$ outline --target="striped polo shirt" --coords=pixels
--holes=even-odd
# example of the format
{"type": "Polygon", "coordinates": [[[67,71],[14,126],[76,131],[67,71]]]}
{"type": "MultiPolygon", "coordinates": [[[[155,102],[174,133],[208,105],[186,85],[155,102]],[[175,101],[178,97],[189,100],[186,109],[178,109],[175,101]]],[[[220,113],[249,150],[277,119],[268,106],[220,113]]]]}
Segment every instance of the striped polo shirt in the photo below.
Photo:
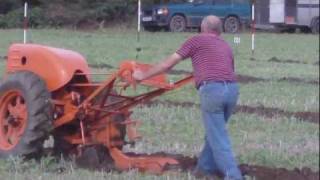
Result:
{"type": "Polygon", "coordinates": [[[236,76],[234,70],[234,59],[233,55],[232,50],[226,41],[223,40],[220,36],[210,33],[202,33],[192,37],[185,42],[176,52],[177,54],[181,55],[184,59],[191,58],[192,62],[196,87],[198,87],[202,81],[236,81],[236,76]]]}

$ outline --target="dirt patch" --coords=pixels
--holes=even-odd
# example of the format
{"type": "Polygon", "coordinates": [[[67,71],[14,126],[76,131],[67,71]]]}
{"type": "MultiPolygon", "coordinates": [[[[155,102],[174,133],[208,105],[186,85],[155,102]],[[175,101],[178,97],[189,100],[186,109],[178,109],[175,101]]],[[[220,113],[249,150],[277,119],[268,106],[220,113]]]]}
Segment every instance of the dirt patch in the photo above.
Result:
{"type": "MultiPolygon", "coordinates": [[[[278,57],[273,57],[269,59],[268,58],[267,62],[284,63],[299,64],[309,64],[309,63],[297,60],[287,59],[285,60],[281,59],[276,58],[278,57]]],[[[258,61],[258,59],[252,57],[248,60],[253,61],[258,61]]],[[[315,61],[317,62],[312,63],[312,65],[319,65],[319,61],[315,61]]]]}
{"type": "Polygon", "coordinates": [[[253,57],[252,57],[248,60],[254,61],[258,60],[257,59],[253,57]]]}
{"type": "Polygon", "coordinates": [[[273,168],[269,167],[252,165],[243,164],[239,166],[243,174],[252,177],[256,178],[258,180],[318,180],[319,178],[319,172],[314,172],[309,168],[304,168],[300,169],[296,168],[292,170],[290,170],[283,168],[273,168]]]}
{"type": "MultiPolygon", "coordinates": [[[[266,117],[271,118],[279,116],[284,116],[289,118],[294,117],[302,121],[310,122],[319,124],[319,112],[291,112],[287,111],[277,108],[268,107],[260,106],[255,107],[251,106],[243,105],[238,105],[235,110],[235,113],[240,113],[257,114],[266,117]]],[[[196,103],[190,102],[177,102],[168,100],[164,101],[163,101],[156,100],[145,104],[149,106],[159,104],[167,106],[172,106],[177,107],[175,106],[188,107],[198,107],[201,105],[196,103]]]]}
{"type": "Polygon", "coordinates": [[[268,62],[284,63],[288,63],[301,64],[308,64],[308,63],[296,60],[286,59],[288,60],[283,60],[277,58],[277,57],[273,57],[269,59],[268,62]]]}
{"type": "Polygon", "coordinates": [[[291,77],[285,77],[278,80],[280,82],[284,81],[287,82],[299,83],[312,84],[312,85],[319,84],[319,81],[317,80],[309,80],[297,78],[291,77]]]}
{"type": "MultiPolygon", "coordinates": [[[[274,168],[262,166],[243,164],[242,163],[239,167],[243,175],[249,176],[258,180],[296,180],[294,179],[303,180],[319,180],[319,172],[313,172],[310,168],[306,168],[290,170],[283,168],[274,168]]],[[[107,150],[101,146],[93,147],[89,148],[82,153],[75,161],[78,167],[92,170],[107,171],[117,171],[112,160],[108,154],[107,156],[107,150]]],[[[191,172],[196,165],[197,161],[197,157],[189,157],[179,154],[170,154],[162,152],[147,155],[151,157],[154,156],[169,157],[175,159],[179,162],[179,165],[172,167],[169,166],[165,167],[165,171],[170,171],[191,172]]],[[[127,155],[136,157],[143,156],[147,156],[144,154],[127,153],[127,155]]],[[[223,177],[221,173],[215,172],[214,174],[219,177],[223,177]]]]}
{"type": "Polygon", "coordinates": [[[276,81],[281,82],[298,83],[309,84],[314,85],[318,85],[319,83],[319,81],[317,80],[310,80],[298,78],[292,77],[285,77],[278,79],[272,80],[274,79],[267,79],[256,77],[244,75],[238,75],[237,77],[239,82],[243,84],[253,83],[260,82],[267,82],[276,81]]]}
{"type": "Polygon", "coordinates": [[[238,82],[245,84],[250,83],[254,83],[259,82],[268,81],[268,80],[261,78],[251,76],[243,75],[238,75],[237,78],[238,82]]]}
{"type": "Polygon", "coordinates": [[[252,114],[256,114],[267,117],[272,118],[278,116],[284,116],[290,118],[290,117],[294,117],[300,120],[319,124],[319,112],[291,112],[285,111],[281,109],[277,108],[275,108],[260,106],[255,107],[243,105],[240,105],[236,107],[236,112],[239,112],[252,114]]]}

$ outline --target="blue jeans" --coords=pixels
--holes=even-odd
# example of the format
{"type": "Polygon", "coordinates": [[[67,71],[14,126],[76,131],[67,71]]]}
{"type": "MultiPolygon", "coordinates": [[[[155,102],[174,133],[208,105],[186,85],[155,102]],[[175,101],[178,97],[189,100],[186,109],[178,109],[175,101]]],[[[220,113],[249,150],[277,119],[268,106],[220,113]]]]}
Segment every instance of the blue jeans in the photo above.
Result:
{"type": "Polygon", "coordinates": [[[225,179],[239,180],[243,179],[240,171],[238,168],[237,163],[233,154],[231,145],[226,126],[227,123],[237,102],[239,92],[239,88],[237,83],[220,82],[212,82],[207,84],[203,85],[199,88],[199,93],[201,104],[202,117],[205,129],[205,143],[202,151],[198,160],[197,169],[207,174],[211,174],[215,171],[219,171],[225,175],[225,179]]]}

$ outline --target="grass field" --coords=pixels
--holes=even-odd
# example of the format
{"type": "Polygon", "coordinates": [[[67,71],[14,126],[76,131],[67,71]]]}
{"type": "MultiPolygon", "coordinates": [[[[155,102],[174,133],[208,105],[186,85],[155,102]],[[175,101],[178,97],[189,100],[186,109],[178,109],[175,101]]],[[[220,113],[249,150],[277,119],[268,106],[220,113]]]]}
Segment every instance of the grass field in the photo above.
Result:
{"type": "MultiPolygon", "coordinates": [[[[254,56],[251,55],[250,34],[239,34],[242,43],[238,45],[233,44],[233,35],[222,35],[231,44],[234,50],[237,74],[267,79],[268,81],[245,83],[241,83],[239,105],[245,105],[255,107],[260,106],[276,108],[290,112],[312,112],[319,113],[319,83],[306,83],[306,81],[314,81],[319,82],[319,36],[302,34],[282,34],[258,33],[256,43],[256,50],[254,56]],[[303,80],[298,82],[286,81],[278,81],[283,78],[293,78],[303,80]],[[280,62],[269,61],[273,58],[277,58],[280,62]]],[[[256,114],[240,113],[234,115],[229,126],[230,134],[233,141],[233,148],[237,156],[239,163],[255,164],[271,167],[281,167],[290,169],[306,167],[319,171],[319,124],[305,122],[294,117],[286,117],[279,114],[272,117],[266,117],[256,114]]],[[[74,50],[84,55],[90,64],[107,64],[116,68],[123,59],[134,59],[136,55],[136,47],[141,45],[142,49],[139,55],[139,61],[146,63],[155,63],[175,51],[186,38],[191,37],[195,33],[170,33],[162,32],[152,33],[142,32],[140,45],[136,41],[136,34],[135,30],[119,29],[110,29],[88,32],[46,29],[48,30],[31,30],[31,42],[74,50]]],[[[196,155],[200,152],[204,134],[199,111],[197,107],[167,106],[161,104],[156,106],[135,108],[133,116],[144,123],[140,129],[145,138],[132,149],[137,152],[146,152],[150,153],[162,151],[190,156],[196,155]]],[[[127,179],[192,179],[191,175],[186,173],[168,174],[161,176],[144,175],[134,171],[120,173],[93,172],[75,167],[72,162],[61,161],[57,163],[49,158],[44,158],[40,163],[30,162],[23,162],[19,159],[4,160],[0,161],[0,179],[18,179],[29,180],[38,179],[127,179]],[[59,173],[60,167],[65,169],[63,173],[59,173]]],[[[192,84],[181,89],[160,97],[161,101],[168,101],[200,103],[196,91],[192,84]]],[[[4,56],[10,44],[21,41],[22,30],[0,30],[0,56],[4,56]]],[[[191,64],[189,60],[178,65],[175,69],[191,71],[191,64]]],[[[4,72],[5,64],[1,59],[0,64],[0,71],[4,72]]],[[[170,74],[170,79],[177,79],[183,75],[170,74]]],[[[109,71],[113,69],[91,69],[95,71],[109,71]]]]}

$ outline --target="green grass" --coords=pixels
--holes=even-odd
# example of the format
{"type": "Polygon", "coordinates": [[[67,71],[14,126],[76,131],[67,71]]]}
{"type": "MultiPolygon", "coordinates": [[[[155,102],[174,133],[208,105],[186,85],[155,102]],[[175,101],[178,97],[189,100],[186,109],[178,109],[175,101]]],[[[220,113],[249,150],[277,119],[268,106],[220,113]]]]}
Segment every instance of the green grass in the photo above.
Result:
{"type": "MultiPolygon", "coordinates": [[[[304,111],[319,112],[319,85],[313,84],[280,82],[276,80],[285,77],[297,78],[309,80],[319,80],[319,67],[313,64],[319,61],[319,37],[315,35],[295,34],[282,34],[258,33],[257,38],[256,50],[254,55],[255,61],[251,61],[250,34],[240,34],[241,44],[237,46],[233,45],[233,35],[222,35],[230,43],[234,50],[237,73],[268,79],[271,81],[246,84],[241,84],[239,104],[244,105],[273,107],[293,112],[304,111]],[[267,62],[271,57],[276,57],[281,60],[293,60],[302,62],[307,64],[296,64],[267,62]]],[[[269,118],[253,115],[238,113],[232,117],[229,127],[234,149],[240,163],[246,163],[276,167],[282,167],[291,169],[295,167],[310,167],[315,170],[319,170],[319,125],[280,116],[269,118]]],[[[144,138],[133,150],[137,152],[155,152],[162,151],[183,154],[190,156],[196,155],[200,152],[204,134],[199,110],[195,107],[188,108],[176,107],[168,107],[161,105],[154,107],[141,107],[134,110],[133,117],[141,120],[143,124],[140,129],[144,138]]],[[[136,55],[135,50],[137,46],[135,30],[115,28],[98,31],[84,32],[68,30],[55,30],[51,29],[39,30],[31,30],[32,42],[74,50],[84,55],[90,64],[106,63],[116,67],[124,59],[134,59],[136,55]]],[[[125,173],[92,172],[74,167],[72,163],[63,161],[59,163],[49,161],[49,162],[38,163],[30,162],[0,161],[0,175],[6,179],[126,179],[193,179],[189,174],[183,173],[160,176],[144,175],[134,171],[125,173]],[[59,166],[66,167],[66,172],[59,174],[54,170],[59,166]]],[[[139,55],[139,62],[155,63],[175,51],[186,38],[191,37],[195,33],[170,33],[162,32],[152,33],[142,32],[140,43],[142,51],[139,55]]],[[[181,89],[160,97],[161,100],[186,101],[199,103],[197,92],[191,84],[181,89]]],[[[11,43],[21,41],[22,30],[0,30],[0,56],[4,56],[11,43]]],[[[190,61],[184,61],[175,68],[191,71],[191,65],[190,61]]],[[[5,63],[0,60],[0,71],[4,73],[5,63]]],[[[96,72],[109,71],[106,69],[91,69],[96,72]]],[[[169,79],[176,79],[182,76],[170,75],[169,79]]]]}

